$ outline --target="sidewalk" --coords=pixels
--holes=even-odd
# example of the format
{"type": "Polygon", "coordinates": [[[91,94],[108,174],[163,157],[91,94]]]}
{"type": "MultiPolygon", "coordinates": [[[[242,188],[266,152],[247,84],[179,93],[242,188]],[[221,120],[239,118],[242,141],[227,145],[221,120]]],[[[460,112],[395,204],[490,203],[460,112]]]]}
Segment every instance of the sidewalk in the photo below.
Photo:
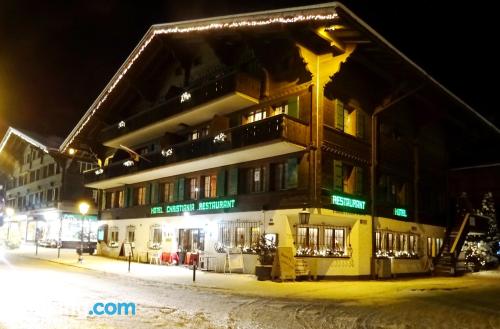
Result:
{"type": "Polygon", "coordinates": [[[131,262],[131,273],[128,273],[128,262],[99,256],[84,255],[84,260],[82,264],[78,263],[78,255],[74,249],[61,249],[61,257],[57,259],[57,249],[39,247],[37,257],[34,246],[23,246],[22,248],[8,252],[19,256],[37,259],[90,270],[156,282],[160,284],[171,284],[194,288],[213,289],[223,292],[254,296],[260,296],[280,298],[294,298],[338,300],[342,299],[355,300],[359,302],[373,303],[377,300],[397,298],[405,298],[420,291],[437,292],[453,289],[483,289],[489,285],[497,287],[500,283],[500,271],[488,271],[460,277],[433,277],[376,281],[318,281],[286,282],[280,283],[269,281],[258,281],[254,275],[240,274],[228,274],[200,271],[196,271],[196,282],[192,281],[193,271],[184,267],[146,264],[131,262]]]}

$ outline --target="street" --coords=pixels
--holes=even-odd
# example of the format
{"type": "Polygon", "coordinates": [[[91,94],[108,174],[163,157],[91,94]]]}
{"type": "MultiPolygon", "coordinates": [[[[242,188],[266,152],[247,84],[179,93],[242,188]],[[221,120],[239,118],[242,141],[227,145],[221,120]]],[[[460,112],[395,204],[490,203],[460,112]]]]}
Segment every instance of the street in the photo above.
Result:
{"type": "MultiPolygon", "coordinates": [[[[488,272],[471,275],[461,278],[426,278],[383,281],[341,281],[263,283],[255,281],[253,288],[246,285],[241,289],[214,287],[163,282],[138,278],[121,274],[107,273],[25,257],[3,251],[0,255],[0,329],[27,328],[285,328],[470,328],[500,328],[500,273],[488,272]],[[136,315],[88,315],[96,302],[136,303],[136,315]]],[[[212,274],[226,280],[238,279],[236,275],[226,277],[222,274],[212,274]]]]}

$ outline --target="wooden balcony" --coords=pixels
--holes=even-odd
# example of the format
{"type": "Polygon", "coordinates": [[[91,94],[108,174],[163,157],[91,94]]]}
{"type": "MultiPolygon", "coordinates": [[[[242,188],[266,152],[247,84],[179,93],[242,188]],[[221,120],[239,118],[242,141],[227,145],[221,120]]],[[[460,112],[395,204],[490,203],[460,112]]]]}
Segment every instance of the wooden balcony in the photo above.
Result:
{"type": "Polygon", "coordinates": [[[109,188],[183,174],[196,171],[229,165],[303,151],[309,143],[309,127],[304,123],[286,115],[278,115],[260,121],[236,127],[220,132],[214,136],[210,136],[165,147],[162,151],[145,155],[148,160],[141,160],[128,167],[123,164],[124,161],[115,162],[104,168],[102,173],[97,176],[94,170],[84,174],[86,187],[102,189],[109,188]]]}
{"type": "Polygon", "coordinates": [[[184,94],[169,99],[154,107],[136,114],[124,120],[122,124],[117,123],[102,130],[99,136],[99,141],[105,145],[116,148],[120,145],[135,145],[161,136],[166,132],[174,132],[178,129],[180,124],[192,126],[210,120],[215,114],[222,115],[233,112],[258,103],[261,86],[260,81],[244,73],[234,72],[214,78],[197,87],[186,90],[184,94]]]}

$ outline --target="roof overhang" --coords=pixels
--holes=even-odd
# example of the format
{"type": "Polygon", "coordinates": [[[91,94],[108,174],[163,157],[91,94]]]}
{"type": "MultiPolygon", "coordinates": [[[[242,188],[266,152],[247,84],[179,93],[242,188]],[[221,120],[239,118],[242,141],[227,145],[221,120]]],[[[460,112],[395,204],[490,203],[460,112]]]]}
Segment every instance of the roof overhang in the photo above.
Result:
{"type": "MultiPolygon", "coordinates": [[[[356,43],[374,42],[390,53],[395,55],[421,76],[431,85],[443,92],[460,106],[470,113],[492,131],[500,136],[500,130],[479,113],[441,84],[415,63],[406,56],[341,3],[332,2],[323,4],[266,11],[186,21],[155,25],[151,26],[142,39],[78,123],[60,146],[60,150],[64,152],[75,140],[92,118],[92,117],[106,101],[108,97],[119,84],[122,79],[137,61],[148,46],[157,36],[171,34],[184,34],[196,32],[231,30],[242,28],[256,28],[274,24],[278,25],[300,23],[314,21],[345,23],[366,36],[366,40],[352,41],[356,43]]],[[[331,41],[339,46],[335,39],[331,41]]]]}
{"type": "Polygon", "coordinates": [[[18,130],[12,127],[9,127],[0,144],[0,153],[1,153],[7,144],[12,135],[16,136],[22,139],[26,142],[40,149],[45,153],[49,153],[49,148],[43,144],[33,138],[18,130]]]}

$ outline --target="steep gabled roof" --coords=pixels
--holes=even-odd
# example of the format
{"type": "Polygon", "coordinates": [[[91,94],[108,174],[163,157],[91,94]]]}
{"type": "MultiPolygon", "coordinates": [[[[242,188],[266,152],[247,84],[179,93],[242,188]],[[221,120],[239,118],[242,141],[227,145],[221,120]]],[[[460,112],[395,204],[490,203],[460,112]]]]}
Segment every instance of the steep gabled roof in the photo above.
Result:
{"type": "Polygon", "coordinates": [[[291,24],[304,22],[317,21],[332,22],[339,19],[345,20],[357,30],[405,63],[414,71],[425,79],[428,83],[448,96],[462,108],[473,116],[476,120],[484,125],[493,133],[500,136],[500,130],[475,110],[437,81],[424,70],[412,61],[384,38],[342,4],[337,2],[316,5],[281,9],[193,20],[161,24],[151,26],[142,39],[77,124],[61,145],[59,151],[64,152],[74,141],[105,102],[108,97],[119,84],[122,79],[138,60],[151,42],[159,35],[176,34],[185,34],[191,32],[199,32],[229,30],[234,30],[240,28],[254,28],[270,25],[291,24]]]}
{"type": "Polygon", "coordinates": [[[12,136],[16,136],[20,138],[26,142],[40,149],[45,153],[49,153],[49,151],[57,151],[60,144],[59,138],[55,137],[51,138],[43,137],[35,133],[22,130],[11,127],[9,127],[2,140],[0,144],[0,153],[2,152],[12,136]]]}

